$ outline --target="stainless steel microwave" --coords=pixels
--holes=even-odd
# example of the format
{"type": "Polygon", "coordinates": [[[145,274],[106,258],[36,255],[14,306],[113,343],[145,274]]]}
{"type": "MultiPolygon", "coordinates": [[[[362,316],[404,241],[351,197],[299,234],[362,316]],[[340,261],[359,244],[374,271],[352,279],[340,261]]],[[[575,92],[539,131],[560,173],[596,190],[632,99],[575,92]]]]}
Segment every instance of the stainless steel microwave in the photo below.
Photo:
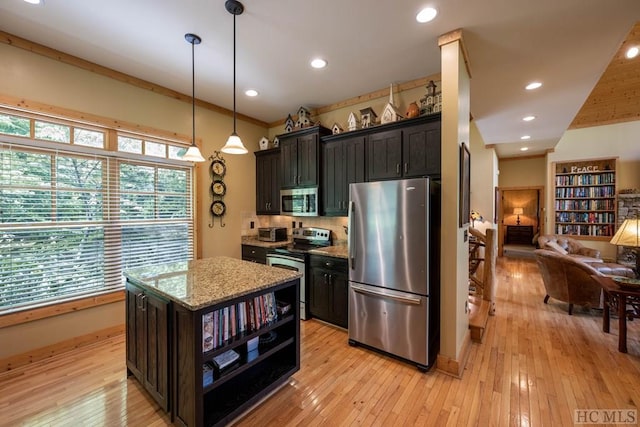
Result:
{"type": "Polygon", "coordinates": [[[318,187],[310,187],[308,188],[300,188],[281,190],[280,193],[280,209],[281,215],[302,216],[318,216],[318,187]]]}

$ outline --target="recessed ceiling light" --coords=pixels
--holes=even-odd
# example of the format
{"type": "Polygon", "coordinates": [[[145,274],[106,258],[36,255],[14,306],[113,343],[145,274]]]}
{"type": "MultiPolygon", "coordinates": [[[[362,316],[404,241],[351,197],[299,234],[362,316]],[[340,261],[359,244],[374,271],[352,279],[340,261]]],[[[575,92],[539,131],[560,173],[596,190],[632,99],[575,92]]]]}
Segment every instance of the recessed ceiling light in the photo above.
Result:
{"type": "Polygon", "coordinates": [[[255,97],[259,94],[257,90],[253,89],[249,89],[245,91],[245,95],[249,97],[255,97]]]}
{"type": "Polygon", "coordinates": [[[522,121],[528,121],[526,122],[534,120],[536,117],[532,115],[527,116],[523,117],[522,121]]]}
{"type": "Polygon", "coordinates": [[[532,137],[529,135],[524,135],[519,138],[522,140],[528,140],[532,137]]]}
{"type": "Polygon", "coordinates": [[[416,15],[416,20],[420,23],[424,23],[432,21],[437,15],[437,13],[438,13],[436,9],[431,7],[427,7],[423,9],[416,15]]]}
{"type": "Polygon", "coordinates": [[[527,147],[522,147],[521,146],[520,151],[528,151],[529,148],[527,147]]]}
{"type": "Polygon", "coordinates": [[[635,46],[628,49],[625,56],[629,59],[635,58],[638,54],[640,51],[638,47],[635,46]]]}
{"type": "Polygon", "coordinates": [[[26,2],[30,4],[39,5],[44,4],[44,0],[23,0],[26,2]]]}
{"type": "Polygon", "coordinates": [[[318,69],[325,68],[327,65],[327,61],[321,58],[315,58],[310,63],[312,67],[318,69]]]}
{"type": "Polygon", "coordinates": [[[531,82],[524,88],[528,90],[533,90],[541,87],[542,85],[542,83],[540,82],[531,82]]]}

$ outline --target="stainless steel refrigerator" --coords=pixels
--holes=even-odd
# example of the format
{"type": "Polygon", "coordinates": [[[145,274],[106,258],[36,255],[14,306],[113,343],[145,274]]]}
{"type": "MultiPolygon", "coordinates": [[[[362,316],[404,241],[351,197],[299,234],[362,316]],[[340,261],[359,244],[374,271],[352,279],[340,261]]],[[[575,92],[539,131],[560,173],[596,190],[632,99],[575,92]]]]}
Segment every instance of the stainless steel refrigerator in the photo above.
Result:
{"type": "Polygon", "coordinates": [[[433,365],[439,349],[440,261],[440,183],[427,178],[412,179],[350,184],[350,195],[348,239],[349,249],[349,317],[348,322],[349,344],[354,345],[360,344],[396,356],[414,363],[424,372],[433,365]]]}

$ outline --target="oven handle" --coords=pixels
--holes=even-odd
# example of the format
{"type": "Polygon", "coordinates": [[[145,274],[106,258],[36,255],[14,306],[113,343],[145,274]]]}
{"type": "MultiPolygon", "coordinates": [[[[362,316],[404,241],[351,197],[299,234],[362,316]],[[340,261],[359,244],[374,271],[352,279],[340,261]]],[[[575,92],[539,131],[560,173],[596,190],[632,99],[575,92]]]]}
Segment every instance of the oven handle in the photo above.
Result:
{"type": "Polygon", "coordinates": [[[351,284],[351,288],[354,292],[364,294],[390,299],[410,304],[419,305],[421,304],[421,299],[418,297],[414,297],[393,295],[383,292],[374,291],[369,289],[364,288],[354,284],[351,284]]]}
{"type": "Polygon", "coordinates": [[[289,265],[277,263],[273,263],[269,265],[277,268],[281,268],[294,271],[299,272],[299,268],[289,265]]]}

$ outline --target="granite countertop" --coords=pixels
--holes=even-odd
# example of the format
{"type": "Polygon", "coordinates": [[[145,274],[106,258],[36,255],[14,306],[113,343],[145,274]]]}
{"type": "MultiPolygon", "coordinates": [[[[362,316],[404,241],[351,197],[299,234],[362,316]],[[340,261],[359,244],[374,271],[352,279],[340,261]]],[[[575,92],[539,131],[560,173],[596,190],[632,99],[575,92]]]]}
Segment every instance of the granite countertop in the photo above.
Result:
{"type": "Polygon", "coordinates": [[[270,242],[262,241],[258,240],[256,236],[243,236],[241,240],[241,244],[245,245],[249,245],[262,247],[269,248],[278,248],[285,247],[292,242],[292,238],[290,237],[285,241],[274,242],[270,242]]]}
{"type": "Polygon", "coordinates": [[[272,267],[228,257],[214,257],[197,260],[172,263],[156,266],[145,267],[127,270],[123,273],[131,282],[144,288],[155,292],[192,311],[216,304],[296,279],[302,277],[300,273],[290,270],[272,267]]]}
{"type": "Polygon", "coordinates": [[[335,245],[311,250],[308,252],[311,254],[327,256],[338,258],[348,259],[348,247],[346,242],[342,242],[338,241],[335,245]]]}

